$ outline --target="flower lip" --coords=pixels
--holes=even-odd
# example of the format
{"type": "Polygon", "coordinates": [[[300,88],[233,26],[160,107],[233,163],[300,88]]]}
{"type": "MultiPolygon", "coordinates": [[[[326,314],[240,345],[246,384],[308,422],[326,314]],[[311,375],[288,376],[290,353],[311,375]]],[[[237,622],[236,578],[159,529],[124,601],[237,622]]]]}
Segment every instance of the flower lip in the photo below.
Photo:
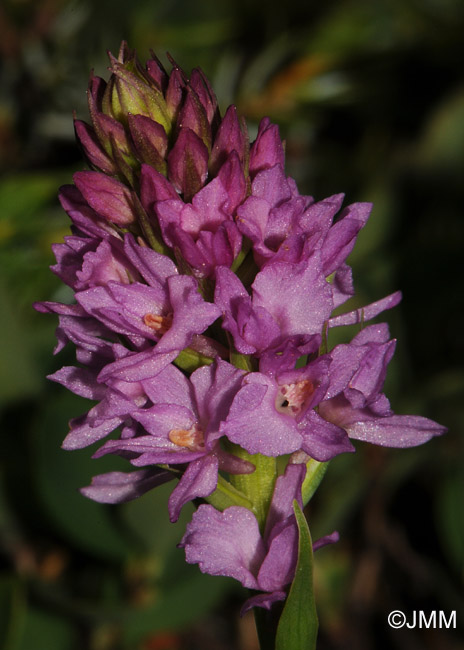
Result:
{"type": "Polygon", "coordinates": [[[168,433],[168,437],[171,442],[180,447],[185,447],[192,451],[200,451],[205,450],[204,431],[197,425],[199,424],[195,422],[190,429],[173,429],[168,433]]]}
{"type": "Polygon", "coordinates": [[[316,387],[310,379],[304,379],[292,383],[281,385],[278,389],[275,402],[276,410],[280,413],[288,415],[292,417],[296,417],[304,410],[309,407],[311,399],[315,391],[316,387]]]}
{"type": "Polygon", "coordinates": [[[172,325],[173,317],[171,313],[164,316],[159,315],[151,313],[144,314],[143,320],[144,324],[151,329],[157,334],[162,335],[168,331],[172,325]]]}

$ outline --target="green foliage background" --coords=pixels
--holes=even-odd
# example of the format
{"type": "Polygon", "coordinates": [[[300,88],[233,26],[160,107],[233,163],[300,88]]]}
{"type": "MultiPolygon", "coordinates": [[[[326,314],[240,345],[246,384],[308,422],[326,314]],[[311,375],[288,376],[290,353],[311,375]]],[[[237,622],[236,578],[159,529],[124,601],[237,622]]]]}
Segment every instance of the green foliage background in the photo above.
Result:
{"type": "Polygon", "coordinates": [[[397,413],[420,413],[449,426],[449,434],[418,449],[395,451],[358,445],[358,454],[335,459],[307,514],[314,538],[338,528],[342,542],[316,553],[316,586],[321,650],[429,649],[456,650],[464,648],[463,550],[464,542],[464,496],[462,287],[464,131],[464,4],[459,0],[329,0],[324,3],[299,0],[223,0],[133,0],[129,3],[105,0],[4,0],[0,7],[0,402],[2,427],[0,473],[0,647],[10,650],[174,650],[184,649],[251,650],[257,644],[248,618],[239,622],[238,611],[244,595],[229,579],[212,578],[185,564],[177,545],[190,512],[175,527],[167,521],[165,489],[120,507],[104,507],[85,500],[77,491],[92,475],[117,468],[117,459],[90,460],[91,450],[70,453],[60,450],[69,419],[87,410],[87,404],[44,378],[73,359],[71,349],[53,358],[55,320],[32,311],[33,300],[66,299],[67,293],[47,267],[54,261],[49,246],[68,232],[68,221],[56,199],[58,187],[84,166],[73,137],[72,110],[86,120],[86,87],[90,69],[106,77],[106,49],[116,52],[123,38],[145,59],[152,47],[162,59],[167,50],[186,71],[200,65],[211,80],[224,110],[232,101],[247,118],[252,137],[263,114],[278,122],[287,143],[288,171],[316,200],[344,190],[348,201],[375,201],[372,216],[351,257],[360,306],[400,287],[405,295],[402,305],[386,316],[399,343],[388,379],[388,394],[397,413]],[[385,619],[392,609],[457,612],[457,630],[390,629],[385,619]]]}

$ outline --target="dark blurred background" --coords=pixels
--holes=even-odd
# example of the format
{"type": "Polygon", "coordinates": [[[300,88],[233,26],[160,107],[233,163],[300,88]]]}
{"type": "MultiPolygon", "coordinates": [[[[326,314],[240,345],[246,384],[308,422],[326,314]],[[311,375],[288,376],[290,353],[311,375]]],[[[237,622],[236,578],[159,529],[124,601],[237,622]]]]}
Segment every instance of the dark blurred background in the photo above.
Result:
{"type": "Polygon", "coordinates": [[[319,650],[456,650],[464,648],[464,479],[462,327],[463,299],[462,252],[464,241],[464,3],[460,0],[289,0],[285,2],[249,0],[132,0],[128,3],[105,0],[2,0],[0,7],[0,334],[1,345],[0,400],[2,429],[0,475],[0,647],[9,650],[256,650],[253,617],[239,618],[238,611],[245,595],[233,580],[202,576],[196,566],[187,566],[177,545],[191,510],[175,525],[169,524],[166,509],[167,491],[160,489],[121,507],[104,507],[88,501],[77,492],[95,474],[122,468],[115,457],[91,461],[91,449],[71,453],[60,450],[69,419],[87,410],[89,404],[45,380],[45,375],[74,360],[71,348],[52,358],[56,320],[33,312],[32,301],[64,298],[67,292],[47,267],[53,262],[50,245],[68,232],[68,219],[57,203],[57,189],[84,165],[73,135],[72,112],[87,120],[86,91],[89,71],[107,76],[106,49],[116,53],[123,38],[146,60],[152,47],[164,62],[167,50],[187,72],[200,65],[211,80],[223,109],[233,102],[247,118],[252,138],[263,114],[277,122],[287,143],[288,173],[296,178],[302,191],[319,199],[344,190],[347,202],[374,201],[372,217],[351,257],[360,305],[400,288],[405,296],[402,305],[386,315],[399,346],[388,376],[387,392],[397,412],[426,415],[449,427],[449,434],[417,449],[399,451],[358,444],[357,454],[335,459],[307,512],[314,537],[339,529],[342,541],[316,554],[316,585],[320,624],[319,650]],[[447,619],[456,610],[457,629],[390,629],[386,615],[395,608],[406,613],[443,611],[447,619]]]}

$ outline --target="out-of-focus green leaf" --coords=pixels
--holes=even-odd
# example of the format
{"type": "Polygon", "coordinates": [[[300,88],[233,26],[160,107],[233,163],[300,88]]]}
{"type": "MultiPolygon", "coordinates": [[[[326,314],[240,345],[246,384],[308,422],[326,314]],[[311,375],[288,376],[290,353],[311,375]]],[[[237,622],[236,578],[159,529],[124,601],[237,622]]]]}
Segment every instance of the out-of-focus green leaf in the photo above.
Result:
{"type": "Polygon", "coordinates": [[[30,609],[24,622],[24,628],[21,640],[17,647],[17,650],[65,650],[72,647],[73,631],[69,622],[57,616],[41,611],[34,609],[30,609]]]}
{"type": "Polygon", "coordinates": [[[307,521],[298,503],[294,501],[293,507],[299,531],[298,556],[298,561],[294,578],[279,623],[276,636],[276,650],[315,650],[316,646],[318,623],[313,586],[313,554],[311,537],[307,521]]]}
{"type": "Polygon", "coordinates": [[[31,351],[27,331],[27,325],[21,321],[18,311],[14,309],[11,297],[7,291],[2,281],[0,281],[0,339],[2,343],[2,361],[0,365],[0,402],[21,397],[26,398],[35,393],[39,388],[40,382],[36,366],[31,356],[31,351]]]}
{"type": "Polygon", "coordinates": [[[26,600],[23,586],[20,580],[14,577],[2,576],[0,579],[0,647],[4,650],[18,650],[25,618],[26,614],[26,600]]]}
{"type": "Polygon", "coordinates": [[[151,491],[139,499],[122,506],[122,518],[150,550],[150,563],[154,569],[154,576],[157,580],[154,603],[142,609],[133,609],[123,620],[124,636],[131,649],[135,642],[152,632],[163,629],[178,629],[205,615],[235,583],[229,579],[205,575],[199,572],[198,567],[186,564],[183,552],[175,548],[185,530],[185,526],[191,517],[192,505],[188,504],[184,507],[178,521],[173,524],[169,521],[167,507],[168,498],[173,486],[166,484],[151,491]]]}
{"type": "Polygon", "coordinates": [[[464,92],[461,91],[447,98],[433,113],[427,124],[417,152],[419,166],[440,170],[446,169],[448,175],[453,169],[461,178],[464,164],[464,92]]]}
{"type": "Polygon", "coordinates": [[[56,195],[60,180],[52,173],[47,174],[37,174],[12,176],[4,179],[0,185],[0,203],[1,207],[0,220],[2,224],[10,223],[11,234],[22,232],[31,227],[35,233],[45,226],[42,222],[37,222],[35,218],[38,210],[56,195]]]}
{"type": "Polygon", "coordinates": [[[135,643],[151,633],[163,629],[178,629],[201,618],[216,605],[233,584],[231,579],[201,574],[196,566],[186,565],[182,558],[182,574],[172,583],[171,587],[162,592],[162,596],[150,606],[142,609],[134,609],[123,618],[124,638],[129,647],[133,648],[135,643]]]}
{"type": "Polygon", "coordinates": [[[125,558],[129,551],[128,543],[110,516],[112,507],[98,504],[86,498],[79,493],[79,488],[89,484],[92,475],[121,468],[121,462],[114,456],[96,461],[91,459],[91,452],[88,448],[70,453],[61,449],[61,444],[68,431],[67,421],[70,415],[77,415],[89,409],[89,401],[79,399],[63,390],[63,393],[52,400],[46,402],[40,413],[40,419],[37,424],[34,441],[35,477],[40,496],[46,510],[55,523],[56,528],[81,548],[107,559],[125,558]]]}
{"type": "Polygon", "coordinates": [[[175,524],[169,521],[167,505],[169,496],[175,485],[171,482],[160,486],[137,499],[121,506],[121,516],[123,520],[132,530],[142,542],[146,549],[154,556],[161,559],[166,557],[180,540],[185,530],[186,523],[190,520],[193,508],[191,504],[187,504],[182,511],[179,519],[175,524]]]}
{"type": "Polygon", "coordinates": [[[463,507],[464,491],[464,477],[461,466],[460,468],[445,478],[440,487],[437,499],[437,515],[443,546],[462,575],[464,570],[464,511],[463,507]]]}

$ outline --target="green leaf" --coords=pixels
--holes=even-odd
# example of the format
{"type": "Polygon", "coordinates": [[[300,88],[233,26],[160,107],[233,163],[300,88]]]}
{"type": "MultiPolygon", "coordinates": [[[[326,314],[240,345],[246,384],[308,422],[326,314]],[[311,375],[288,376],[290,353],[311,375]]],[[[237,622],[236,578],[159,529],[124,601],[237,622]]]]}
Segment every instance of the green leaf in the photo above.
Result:
{"type": "Polygon", "coordinates": [[[89,484],[92,475],[120,469],[127,471],[125,463],[114,457],[96,460],[91,459],[91,451],[87,448],[70,452],[61,449],[61,443],[68,430],[67,422],[70,416],[89,409],[89,402],[67,392],[53,391],[53,401],[45,400],[35,427],[32,443],[34,462],[34,481],[38,496],[48,517],[57,530],[80,548],[107,560],[120,560],[127,557],[131,549],[129,542],[114,520],[114,506],[104,506],[80,495],[79,488],[89,484]]]}
{"type": "Polygon", "coordinates": [[[4,284],[2,279],[0,283],[0,339],[8,344],[2,345],[2,362],[0,366],[0,402],[5,402],[12,399],[25,398],[37,393],[40,387],[40,383],[36,365],[31,350],[28,334],[28,327],[15,305],[15,301],[11,293],[4,284]]]}
{"type": "Polygon", "coordinates": [[[20,579],[5,574],[0,577],[0,647],[6,650],[17,650],[22,633],[27,610],[27,606],[25,589],[20,579]]]}
{"type": "Polygon", "coordinates": [[[162,630],[178,630],[184,626],[197,622],[208,614],[235,585],[231,579],[199,573],[197,568],[185,563],[182,557],[182,563],[178,566],[179,574],[176,579],[171,581],[171,587],[160,592],[154,603],[144,608],[133,608],[122,615],[123,633],[124,641],[130,648],[134,648],[144,637],[162,630]]]}
{"type": "Polygon", "coordinates": [[[320,462],[312,459],[306,464],[307,470],[305,479],[302,486],[302,496],[303,504],[306,505],[312,497],[320,484],[328,467],[329,462],[320,462]]]}
{"type": "Polygon", "coordinates": [[[294,579],[278,626],[276,638],[276,650],[315,650],[316,646],[318,624],[313,587],[313,557],[311,536],[305,517],[296,500],[293,504],[299,532],[298,562],[294,579]]]}
{"type": "Polygon", "coordinates": [[[31,608],[25,621],[23,633],[20,644],[17,646],[17,650],[30,650],[32,647],[35,650],[61,650],[72,647],[73,641],[73,631],[69,621],[55,614],[44,611],[39,609],[31,608]]]}

